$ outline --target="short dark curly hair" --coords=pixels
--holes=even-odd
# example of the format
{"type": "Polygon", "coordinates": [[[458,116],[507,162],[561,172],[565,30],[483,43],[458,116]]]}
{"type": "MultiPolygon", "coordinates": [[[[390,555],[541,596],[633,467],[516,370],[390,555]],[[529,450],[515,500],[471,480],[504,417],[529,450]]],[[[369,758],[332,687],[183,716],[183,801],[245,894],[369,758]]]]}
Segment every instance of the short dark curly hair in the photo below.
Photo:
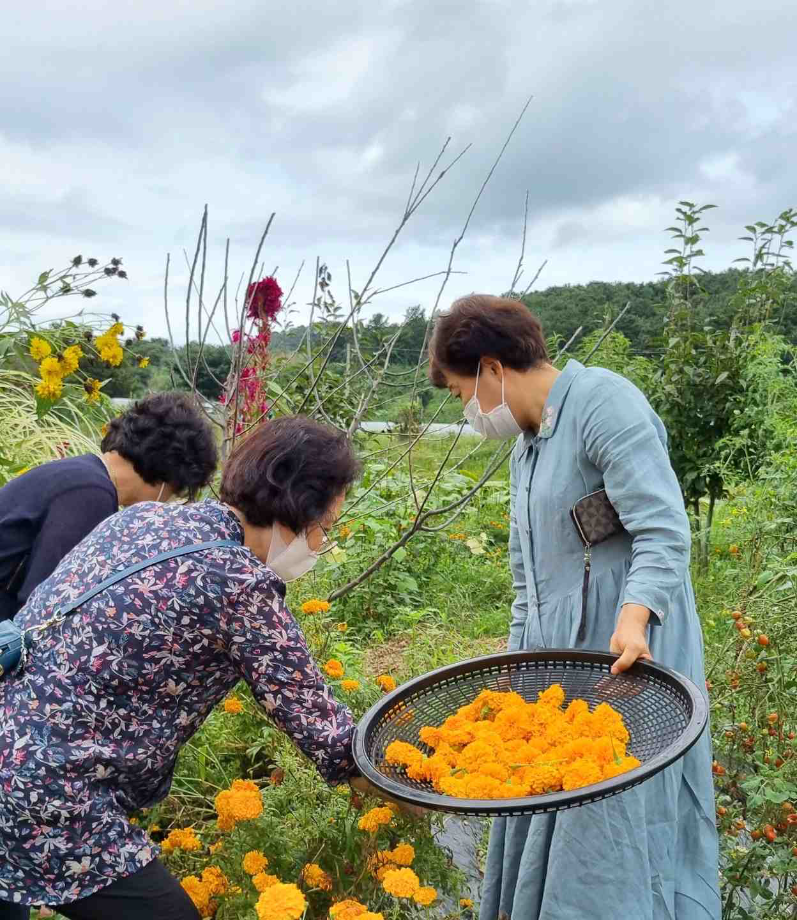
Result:
{"type": "Polygon", "coordinates": [[[520,300],[483,294],[473,294],[456,300],[448,311],[441,314],[436,321],[429,349],[430,362],[429,377],[435,386],[442,388],[447,386],[445,370],[466,377],[475,377],[482,357],[493,357],[512,370],[523,371],[545,364],[548,360],[547,346],[540,322],[520,300]]]}
{"type": "Polygon", "coordinates": [[[264,422],[238,445],[226,463],[223,472],[220,493],[220,499],[242,512],[249,523],[255,526],[271,527],[276,521],[298,534],[314,524],[320,523],[337,497],[347,490],[360,474],[360,464],[345,434],[302,416],[285,416],[264,422]]]}
{"type": "Polygon", "coordinates": [[[200,490],[210,482],[218,462],[218,452],[213,431],[192,399],[184,392],[155,393],[138,401],[125,412],[108,423],[108,430],[101,443],[101,451],[106,452],[115,451],[132,464],[137,474],[150,486],[165,482],[180,496],[194,499],[200,490]]]}

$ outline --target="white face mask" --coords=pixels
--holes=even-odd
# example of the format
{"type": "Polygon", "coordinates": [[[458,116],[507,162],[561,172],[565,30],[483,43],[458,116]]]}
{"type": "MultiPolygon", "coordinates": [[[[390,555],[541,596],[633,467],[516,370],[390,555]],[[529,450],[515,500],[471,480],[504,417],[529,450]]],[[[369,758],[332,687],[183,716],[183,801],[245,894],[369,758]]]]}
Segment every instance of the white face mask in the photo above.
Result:
{"type": "Polygon", "coordinates": [[[272,537],[266,563],[284,582],[289,582],[299,578],[311,570],[316,564],[320,554],[312,550],[308,545],[306,533],[296,535],[291,542],[286,544],[280,532],[279,527],[275,524],[272,530],[272,537]]]}
{"type": "Polygon", "coordinates": [[[477,433],[488,439],[503,439],[519,435],[522,431],[505,400],[504,391],[504,373],[502,367],[502,389],[501,404],[487,413],[482,412],[477,396],[480,367],[480,363],[477,370],[476,387],[473,397],[469,400],[464,409],[464,414],[467,420],[477,433]]]}

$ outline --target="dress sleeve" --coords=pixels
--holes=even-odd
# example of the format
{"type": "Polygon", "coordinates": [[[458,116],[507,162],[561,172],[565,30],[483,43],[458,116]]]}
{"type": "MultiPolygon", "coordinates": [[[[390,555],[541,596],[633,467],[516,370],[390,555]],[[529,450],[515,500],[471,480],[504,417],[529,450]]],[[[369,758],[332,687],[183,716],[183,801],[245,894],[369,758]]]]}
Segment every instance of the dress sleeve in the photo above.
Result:
{"type": "Polygon", "coordinates": [[[32,547],[25,578],[19,593],[19,600],[24,603],[36,587],[52,574],[62,559],[100,523],[116,511],[116,502],[106,489],[90,487],[78,487],[56,496],[49,506],[40,528],[38,536],[32,547]]]}
{"type": "Polygon", "coordinates": [[[518,471],[515,453],[513,450],[510,463],[510,517],[509,558],[515,594],[515,599],[512,605],[512,615],[508,645],[508,651],[515,651],[519,649],[527,618],[528,606],[526,579],[520,535],[518,530],[516,508],[518,471]]]}
{"type": "Polygon", "coordinates": [[[240,593],[234,605],[222,612],[221,622],[222,632],[232,659],[260,705],[273,721],[316,766],[329,785],[336,785],[356,773],[352,754],[353,718],[348,708],[337,702],[312,658],[301,630],[287,608],[275,584],[260,581],[256,589],[240,593]]]}
{"type": "Polygon", "coordinates": [[[668,615],[672,596],[687,575],[690,561],[691,535],[681,491],[652,410],[638,391],[619,382],[607,381],[591,388],[584,411],[584,440],[587,457],[603,474],[605,489],[625,528],[632,535],[632,555],[623,598],[623,604],[639,604],[651,610],[652,620],[662,626],[668,615]]]}

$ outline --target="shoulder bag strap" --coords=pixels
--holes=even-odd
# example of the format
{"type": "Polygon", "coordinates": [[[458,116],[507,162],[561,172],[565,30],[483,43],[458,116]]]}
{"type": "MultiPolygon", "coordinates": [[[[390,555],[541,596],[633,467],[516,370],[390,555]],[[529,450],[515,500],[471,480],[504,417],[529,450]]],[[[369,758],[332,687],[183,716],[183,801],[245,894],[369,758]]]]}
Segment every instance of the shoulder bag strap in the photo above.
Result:
{"type": "Polygon", "coordinates": [[[72,613],[79,607],[107,588],[135,573],[169,559],[198,552],[207,549],[226,546],[235,547],[242,547],[242,543],[232,540],[218,540],[178,547],[149,558],[142,560],[107,578],[81,595],[64,607],[59,607],[57,613],[61,619],[72,613]]]}

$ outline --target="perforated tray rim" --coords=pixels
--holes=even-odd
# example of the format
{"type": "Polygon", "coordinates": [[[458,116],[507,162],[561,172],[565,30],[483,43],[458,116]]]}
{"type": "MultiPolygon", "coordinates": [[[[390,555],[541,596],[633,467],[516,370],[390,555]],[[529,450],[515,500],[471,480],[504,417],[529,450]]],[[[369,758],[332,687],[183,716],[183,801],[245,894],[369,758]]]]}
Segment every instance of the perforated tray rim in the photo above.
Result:
{"type": "Polygon", "coordinates": [[[398,801],[448,813],[487,816],[507,816],[559,811],[606,798],[640,784],[684,756],[699,739],[708,722],[708,702],[703,691],[684,675],[655,662],[639,661],[621,676],[611,676],[610,669],[619,656],[603,652],[566,649],[546,649],[537,651],[504,652],[481,657],[442,667],[403,684],[374,704],[361,719],[354,733],[353,748],[355,762],[360,772],[377,788],[398,801]],[[603,782],[579,789],[521,798],[497,800],[459,799],[404,785],[379,771],[369,755],[373,735],[382,724],[385,715],[403,703],[407,704],[429,687],[451,685],[463,676],[485,674],[510,676],[530,670],[553,670],[557,668],[598,672],[610,680],[639,680],[646,687],[660,685],[670,686],[684,702],[689,717],[685,728],[674,742],[633,770],[603,782]]]}

